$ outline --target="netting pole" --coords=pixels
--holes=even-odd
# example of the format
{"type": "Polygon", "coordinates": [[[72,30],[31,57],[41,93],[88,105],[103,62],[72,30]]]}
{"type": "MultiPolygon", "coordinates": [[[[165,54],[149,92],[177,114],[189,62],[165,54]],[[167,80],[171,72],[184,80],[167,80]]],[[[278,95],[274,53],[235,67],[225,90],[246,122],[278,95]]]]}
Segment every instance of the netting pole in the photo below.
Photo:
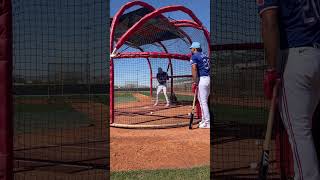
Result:
{"type": "Polygon", "coordinates": [[[11,93],[12,85],[12,23],[11,0],[2,0],[0,6],[0,55],[0,111],[0,174],[0,179],[11,180],[13,179],[13,135],[12,112],[12,97],[11,93]]]}
{"type": "Polygon", "coordinates": [[[173,94],[173,70],[172,66],[171,59],[169,59],[168,68],[167,66],[167,71],[168,71],[170,67],[171,81],[170,83],[172,84],[170,84],[171,88],[171,89],[170,93],[173,94]]]}
{"type": "Polygon", "coordinates": [[[153,93],[153,86],[152,88],[153,84],[152,71],[152,69],[151,64],[149,58],[147,58],[148,63],[150,71],[150,97],[152,97],[153,93]]]}
{"type": "Polygon", "coordinates": [[[111,54],[110,57],[110,74],[109,72],[110,78],[110,87],[109,91],[110,95],[110,106],[109,104],[110,112],[110,123],[114,123],[114,68],[113,57],[116,51],[116,49],[114,49],[111,54]]]}

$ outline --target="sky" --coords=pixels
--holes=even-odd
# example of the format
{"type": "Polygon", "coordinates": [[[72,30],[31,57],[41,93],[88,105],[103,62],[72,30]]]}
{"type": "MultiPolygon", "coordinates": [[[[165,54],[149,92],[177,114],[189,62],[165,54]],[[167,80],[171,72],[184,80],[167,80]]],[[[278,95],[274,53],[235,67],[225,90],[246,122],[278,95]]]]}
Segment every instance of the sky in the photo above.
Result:
{"type": "MultiPolygon", "coordinates": [[[[142,0],[145,2],[156,8],[173,5],[182,5],[188,8],[193,11],[193,12],[209,31],[210,29],[210,0],[142,0]]],[[[128,2],[130,2],[130,0],[110,0],[110,16],[113,17],[114,15],[121,7],[122,6],[128,2]]],[[[181,17],[189,17],[184,15],[184,13],[179,12],[175,12],[170,14],[170,17],[174,18],[181,19],[181,17]]]]}
{"type": "MultiPolygon", "coordinates": [[[[149,74],[149,68],[147,62],[144,58],[140,58],[134,59],[116,60],[114,61],[115,69],[115,84],[119,86],[130,83],[131,84],[138,84],[139,86],[148,85],[150,81],[149,74]]],[[[193,11],[193,12],[208,30],[210,30],[210,0],[201,0],[201,4],[198,0],[159,0],[161,1],[153,0],[143,0],[147,3],[156,8],[159,8],[172,5],[182,5],[188,8],[193,11]]],[[[191,75],[191,70],[189,61],[173,61],[173,67],[175,75],[191,75]]],[[[118,10],[125,4],[131,1],[128,0],[110,0],[110,17],[113,17],[118,10]]],[[[159,66],[163,69],[166,69],[168,61],[167,59],[151,59],[153,74],[154,77],[156,73],[159,66]]],[[[177,12],[168,13],[164,14],[174,19],[191,19],[189,16],[182,12],[176,11],[177,12]]],[[[189,52],[188,47],[183,47],[183,50],[177,48],[176,53],[181,52],[189,52]]],[[[156,86],[157,84],[156,79],[152,86],[156,86]]]]}

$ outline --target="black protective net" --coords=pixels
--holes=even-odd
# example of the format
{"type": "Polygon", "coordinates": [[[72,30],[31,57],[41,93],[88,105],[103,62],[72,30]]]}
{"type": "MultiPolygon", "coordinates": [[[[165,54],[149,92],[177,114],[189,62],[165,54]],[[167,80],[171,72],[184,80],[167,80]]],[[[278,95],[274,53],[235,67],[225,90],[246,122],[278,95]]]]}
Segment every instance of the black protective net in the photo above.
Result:
{"type": "Polygon", "coordinates": [[[159,66],[161,68],[171,76],[171,67],[168,68],[168,59],[160,58],[149,58],[152,70],[152,76],[151,76],[147,58],[131,58],[129,59],[114,59],[115,77],[115,119],[114,123],[121,124],[135,125],[139,126],[148,125],[178,125],[182,123],[188,124],[189,120],[188,113],[190,113],[193,97],[191,90],[191,70],[189,61],[185,61],[172,59],[174,78],[169,78],[166,87],[168,100],[175,95],[178,101],[174,102],[171,98],[171,103],[170,107],[165,107],[166,103],[165,97],[162,92],[159,95],[159,101],[158,106],[154,106],[157,91],[157,87],[159,84],[156,78],[159,66]]]}
{"type": "MultiPolygon", "coordinates": [[[[129,38],[126,42],[127,45],[131,45],[134,47],[145,45],[147,45],[161,41],[171,40],[172,39],[183,38],[183,35],[179,29],[169,22],[169,19],[161,15],[151,19],[146,22],[135,32],[129,38]]],[[[121,16],[115,32],[115,40],[119,38],[131,27],[145,15],[151,12],[148,8],[141,8],[136,10],[129,12],[121,16]]]]}
{"type": "Polygon", "coordinates": [[[14,178],[27,180],[44,179],[48,180],[53,179],[107,179],[109,156],[108,149],[108,134],[107,130],[109,109],[108,104],[108,65],[107,56],[108,28],[107,1],[63,0],[44,1],[40,0],[27,1],[17,0],[12,0],[13,8],[13,56],[14,120],[14,178]]]}
{"type": "MultiPolygon", "coordinates": [[[[214,75],[213,91],[215,95],[211,102],[214,109],[215,116],[213,128],[213,136],[211,148],[212,150],[212,177],[215,179],[257,179],[257,168],[256,166],[260,159],[265,132],[269,106],[264,97],[262,83],[264,73],[266,66],[264,58],[264,52],[261,46],[260,31],[260,21],[258,13],[257,6],[255,1],[245,1],[217,0],[212,3],[212,32],[211,37],[213,41],[212,52],[214,75]]],[[[278,150],[273,136],[271,144],[269,178],[279,178],[279,158],[276,158],[278,150]]]]}
{"type": "MultiPolygon", "coordinates": [[[[121,54],[135,52],[159,53],[158,57],[141,58],[143,57],[121,58],[114,57],[114,88],[115,116],[114,123],[139,127],[154,126],[162,127],[188,125],[189,118],[191,110],[193,95],[191,88],[191,67],[189,59],[171,59],[167,57],[163,58],[160,54],[176,54],[187,55],[191,53],[189,48],[192,41],[197,41],[201,43],[205,52],[208,53],[208,43],[204,35],[204,31],[190,27],[177,27],[172,23],[173,19],[169,18],[166,14],[162,14],[148,20],[134,32],[130,35],[128,40],[116,51],[121,54]],[[169,78],[166,83],[166,89],[168,101],[170,101],[170,106],[166,107],[167,102],[163,92],[160,92],[157,106],[153,106],[156,102],[156,96],[159,83],[156,78],[158,71],[158,67],[168,74],[169,78]]],[[[147,14],[151,12],[143,7],[136,9],[128,9],[120,19],[119,23],[115,28],[115,35],[114,44],[116,44],[121,36],[131,27],[147,14]]]]}

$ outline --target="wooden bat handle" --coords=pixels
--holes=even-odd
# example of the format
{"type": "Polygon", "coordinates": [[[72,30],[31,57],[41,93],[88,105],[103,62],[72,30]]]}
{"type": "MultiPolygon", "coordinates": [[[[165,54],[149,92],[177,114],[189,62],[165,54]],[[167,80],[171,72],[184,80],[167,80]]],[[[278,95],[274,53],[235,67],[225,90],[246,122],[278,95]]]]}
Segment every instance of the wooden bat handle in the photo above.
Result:
{"type": "Polygon", "coordinates": [[[276,105],[276,100],[278,91],[279,83],[280,85],[280,80],[277,80],[275,86],[273,88],[273,92],[271,102],[268,118],[267,129],[265,137],[265,140],[263,145],[263,149],[265,150],[269,150],[270,142],[272,133],[272,129],[274,120],[274,117],[276,105]]]}
{"type": "Polygon", "coordinates": [[[192,109],[192,113],[194,113],[195,104],[197,95],[198,88],[198,86],[195,90],[193,102],[192,109]]]}

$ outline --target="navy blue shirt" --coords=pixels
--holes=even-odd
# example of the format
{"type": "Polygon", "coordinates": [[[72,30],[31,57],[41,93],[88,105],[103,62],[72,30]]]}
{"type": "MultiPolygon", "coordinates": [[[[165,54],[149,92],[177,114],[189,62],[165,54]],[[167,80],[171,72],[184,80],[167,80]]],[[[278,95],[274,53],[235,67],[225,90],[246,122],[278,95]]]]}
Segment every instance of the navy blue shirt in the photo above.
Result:
{"type": "Polygon", "coordinates": [[[319,0],[257,0],[258,5],[260,14],[269,9],[277,8],[280,14],[279,21],[280,32],[281,42],[281,49],[305,46],[309,46],[315,43],[320,43],[320,4],[319,0]]]}
{"type": "Polygon", "coordinates": [[[207,55],[201,52],[196,52],[198,53],[193,54],[190,61],[192,65],[195,64],[197,65],[198,74],[200,77],[203,76],[209,76],[210,74],[210,61],[207,55]]]}
{"type": "Polygon", "coordinates": [[[157,79],[160,85],[165,85],[166,83],[169,78],[167,73],[165,72],[161,72],[163,73],[157,73],[157,79]]]}

